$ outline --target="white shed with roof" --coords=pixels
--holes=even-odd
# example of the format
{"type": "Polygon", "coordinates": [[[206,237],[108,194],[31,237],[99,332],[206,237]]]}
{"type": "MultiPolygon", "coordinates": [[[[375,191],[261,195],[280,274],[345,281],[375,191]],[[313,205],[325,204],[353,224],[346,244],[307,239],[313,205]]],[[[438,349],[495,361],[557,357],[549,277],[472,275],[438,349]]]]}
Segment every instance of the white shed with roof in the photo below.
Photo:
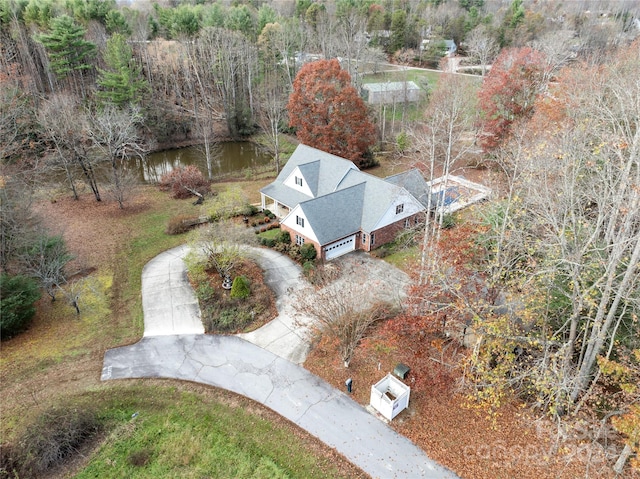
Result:
{"type": "Polygon", "coordinates": [[[402,82],[367,83],[362,86],[362,97],[370,104],[388,104],[410,102],[417,102],[420,98],[421,89],[412,81],[406,81],[402,82]]]}

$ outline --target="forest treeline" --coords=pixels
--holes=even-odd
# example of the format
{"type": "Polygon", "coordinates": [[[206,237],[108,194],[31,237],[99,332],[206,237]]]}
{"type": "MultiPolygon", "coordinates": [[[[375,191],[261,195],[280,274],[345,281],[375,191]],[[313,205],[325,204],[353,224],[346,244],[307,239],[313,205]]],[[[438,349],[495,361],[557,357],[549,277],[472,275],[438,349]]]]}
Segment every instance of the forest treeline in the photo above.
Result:
{"type": "Polygon", "coordinates": [[[514,0],[508,3],[479,0],[407,1],[339,0],[335,2],[317,2],[309,0],[226,2],[136,2],[120,5],[114,0],[1,0],[0,5],[0,55],[4,109],[3,120],[15,128],[4,132],[2,156],[8,158],[24,148],[25,139],[33,149],[42,138],[36,114],[51,97],[65,95],[70,108],[97,108],[106,102],[121,107],[132,103],[139,107],[144,126],[144,137],[162,143],[195,137],[206,140],[214,133],[210,126],[222,119],[231,138],[250,134],[260,127],[265,112],[285,103],[296,74],[307,54],[343,59],[343,66],[357,84],[364,64],[372,71],[385,61],[436,67],[445,52],[443,40],[453,40],[474,64],[489,65],[502,48],[536,45],[541,49],[555,50],[568,57],[603,55],[628,42],[639,22],[632,2],[569,2],[563,6],[514,0]]]}

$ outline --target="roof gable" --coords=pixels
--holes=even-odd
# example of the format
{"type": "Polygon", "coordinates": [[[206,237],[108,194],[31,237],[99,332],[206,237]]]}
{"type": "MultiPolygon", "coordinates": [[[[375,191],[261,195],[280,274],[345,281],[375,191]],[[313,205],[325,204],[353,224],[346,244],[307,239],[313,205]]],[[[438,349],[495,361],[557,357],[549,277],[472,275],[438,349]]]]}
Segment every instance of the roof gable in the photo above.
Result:
{"type": "Polygon", "coordinates": [[[430,188],[429,186],[418,169],[416,168],[385,178],[385,181],[406,189],[410,193],[426,208],[429,207],[429,196],[430,188]]]}
{"type": "Polygon", "coordinates": [[[365,202],[364,195],[366,187],[366,183],[360,183],[349,187],[342,189],[331,194],[312,199],[304,202],[299,205],[316,235],[321,246],[359,231],[365,202]]]}
{"type": "Polygon", "coordinates": [[[312,194],[311,197],[318,197],[333,192],[343,177],[351,170],[360,170],[350,161],[300,143],[275,180],[260,191],[266,195],[291,208],[303,201],[310,199],[309,194],[303,194],[303,190],[308,188],[312,194]],[[299,170],[305,181],[306,188],[295,188],[287,186],[288,181],[296,170],[299,170]]]}

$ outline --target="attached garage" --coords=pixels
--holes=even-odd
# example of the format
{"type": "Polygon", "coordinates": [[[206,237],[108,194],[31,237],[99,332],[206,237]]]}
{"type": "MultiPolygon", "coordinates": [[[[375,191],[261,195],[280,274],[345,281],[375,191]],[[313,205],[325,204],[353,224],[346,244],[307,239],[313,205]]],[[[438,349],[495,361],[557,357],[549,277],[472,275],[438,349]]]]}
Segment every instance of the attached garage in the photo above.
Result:
{"type": "Polygon", "coordinates": [[[330,260],[342,255],[350,252],[355,250],[356,242],[356,236],[355,234],[349,237],[348,237],[327,245],[324,249],[324,255],[326,260],[330,260]]]}

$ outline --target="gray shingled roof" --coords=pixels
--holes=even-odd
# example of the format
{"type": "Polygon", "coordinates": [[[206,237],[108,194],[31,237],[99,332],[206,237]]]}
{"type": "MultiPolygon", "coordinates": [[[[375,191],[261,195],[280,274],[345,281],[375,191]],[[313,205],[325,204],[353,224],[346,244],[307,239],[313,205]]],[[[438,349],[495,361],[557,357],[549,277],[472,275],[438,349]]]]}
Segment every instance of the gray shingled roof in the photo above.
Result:
{"type": "Polygon", "coordinates": [[[310,189],[316,197],[328,194],[334,191],[336,186],[348,171],[357,167],[350,161],[300,143],[273,183],[261,189],[262,193],[292,208],[309,197],[283,185],[284,181],[289,177],[296,167],[299,167],[310,189]]]}
{"type": "Polygon", "coordinates": [[[428,206],[430,188],[419,171],[416,168],[385,178],[385,181],[404,188],[416,198],[426,209],[428,206]]]}
{"type": "Polygon", "coordinates": [[[281,182],[274,182],[260,189],[263,194],[271,198],[275,199],[280,203],[285,205],[291,209],[295,207],[297,204],[310,199],[310,197],[301,192],[288,187],[281,182]]]}
{"type": "Polygon", "coordinates": [[[274,182],[262,189],[262,193],[292,208],[299,204],[321,245],[335,241],[362,230],[369,233],[375,230],[379,221],[400,195],[414,192],[400,184],[402,179],[418,191],[429,190],[417,169],[405,177],[397,174],[394,181],[388,181],[360,171],[352,162],[305,145],[299,145],[274,182]],[[283,184],[284,180],[289,177],[298,166],[314,196],[313,198],[283,184]]]}
{"type": "Polygon", "coordinates": [[[312,162],[299,165],[300,170],[308,186],[312,192],[314,197],[317,197],[318,186],[319,180],[319,173],[321,164],[322,163],[318,160],[312,162]]]}
{"type": "Polygon", "coordinates": [[[300,206],[309,223],[317,237],[319,244],[323,245],[355,233],[360,230],[363,211],[366,183],[361,183],[338,191],[330,195],[326,195],[303,202],[300,206]]]}
{"type": "Polygon", "coordinates": [[[340,184],[340,188],[346,188],[361,183],[366,185],[364,193],[364,203],[366,207],[363,212],[361,223],[361,227],[363,231],[370,232],[374,230],[378,222],[383,215],[394,201],[402,192],[401,188],[382,179],[360,171],[353,171],[348,173],[340,184]]]}

